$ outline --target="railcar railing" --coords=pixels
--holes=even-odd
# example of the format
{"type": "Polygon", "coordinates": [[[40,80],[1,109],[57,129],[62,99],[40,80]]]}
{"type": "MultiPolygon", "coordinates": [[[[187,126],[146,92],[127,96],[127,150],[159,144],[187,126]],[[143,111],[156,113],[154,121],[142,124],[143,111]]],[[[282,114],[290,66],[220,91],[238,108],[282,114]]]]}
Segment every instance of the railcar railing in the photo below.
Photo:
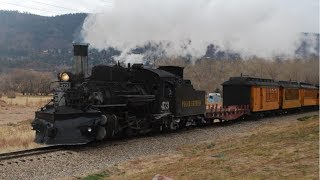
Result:
{"type": "Polygon", "coordinates": [[[245,115],[249,115],[250,113],[250,106],[248,105],[240,105],[224,106],[220,106],[217,104],[213,105],[210,105],[207,109],[206,114],[206,118],[216,119],[225,120],[234,120],[239,118],[245,115]]]}

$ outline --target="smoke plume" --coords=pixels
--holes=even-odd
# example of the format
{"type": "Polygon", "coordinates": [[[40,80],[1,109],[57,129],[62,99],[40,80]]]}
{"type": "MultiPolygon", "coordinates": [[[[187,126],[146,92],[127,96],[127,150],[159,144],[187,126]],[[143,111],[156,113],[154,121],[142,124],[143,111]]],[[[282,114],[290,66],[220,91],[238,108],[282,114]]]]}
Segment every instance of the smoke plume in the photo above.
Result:
{"type": "Polygon", "coordinates": [[[147,43],[156,45],[158,49],[151,53],[161,53],[167,56],[190,56],[194,59],[204,56],[208,45],[212,43],[225,50],[231,50],[239,53],[243,56],[255,55],[266,58],[278,55],[292,56],[297,47],[300,32],[319,32],[319,2],[315,0],[226,0],[136,0],[114,0],[112,8],[108,7],[101,13],[93,14],[88,15],[84,23],[81,33],[83,40],[90,43],[94,48],[103,49],[109,47],[113,47],[123,52],[117,59],[124,61],[131,62],[142,61],[143,56],[152,52],[146,52],[142,55],[132,54],[131,50],[137,47],[143,47],[147,43]]]}

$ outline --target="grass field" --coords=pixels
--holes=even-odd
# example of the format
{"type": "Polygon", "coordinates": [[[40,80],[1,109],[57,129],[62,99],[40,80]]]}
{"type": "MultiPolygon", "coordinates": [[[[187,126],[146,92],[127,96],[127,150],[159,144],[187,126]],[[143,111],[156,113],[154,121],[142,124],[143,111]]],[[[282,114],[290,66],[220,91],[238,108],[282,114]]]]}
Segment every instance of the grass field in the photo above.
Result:
{"type": "Polygon", "coordinates": [[[24,121],[17,123],[11,123],[0,125],[0,153],[8,152],[12,151],[28,149],[38,147],[40,146],[33,142],[35,136],[35,132],[31,130],[31,126],[30,124],[31,120],[26,120],[28,121],[24,121]]]}
{"type": "Polygon", "coordinates": [[[35,132],[33,131],[30,123],[34,117],[34,114],[37,109],[47,103],[52,97],[50,96],[23,96],[19,95],[15,98],[10,98],[4,97],[0,98],[0,153],[9,152],[11,151],[22,150],[36,147],[40,146],[33,142],[35,134],[35,132]]]}
{"type": "Polygon", "coordinates": [[[141,158],[111,167],[100,173],[90,175],[83,178],[87,180],[100,179],[152,179],[157,173],[175,179],[276,179],[319,179],[319,116],[318,116],[305,117],[294,120],[288,124],[282,124],[278,126],[271,125],[267,125],[254,131],[230,137],[222,138],[214,142],[207,142],[194,146],[189,145],[179,148],[176,153],[168,155],[152,156],[141,158]]]}
{"type": "Polygon", "coordinates": [[[53,96],[27,96],[17,95],[16,98],[9,98],[5,96],[1,97],[0,100],[4,101],[8,105],[13,106],[20,106],[35,107],[39,107],[49,102],[52,97],[53,96]]]}

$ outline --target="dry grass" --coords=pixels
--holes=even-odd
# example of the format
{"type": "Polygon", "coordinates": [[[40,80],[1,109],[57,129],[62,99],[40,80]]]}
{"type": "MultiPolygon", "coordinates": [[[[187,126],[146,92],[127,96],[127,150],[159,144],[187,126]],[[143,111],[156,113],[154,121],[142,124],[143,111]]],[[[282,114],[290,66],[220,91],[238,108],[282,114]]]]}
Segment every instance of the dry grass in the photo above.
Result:
{"type": "Polygon", "coordinates": [[[30,123],[34,117],[34,113],[37,109],[37,108],[42,106],[48,102],[52,97],[50,96],[23,96],[19,95],[15,98],[8,98],[4,96],[0,98],[0,153],[8,152],[12,151],[28,149],[40,146],[33,142],[35,136],[35,132],[33,131],[30,123]]]}
{"type": "Polygon", "coordinates": [[[0,153],[8,152],[12,151],[28,149],[38,147],[40,146],[33,142],[35,136],[35,132],[31,130],[31,126],[30,124],[31,120],[27,120],[27,121],[20,122],[16,124],[14,123],[9,123],[5,125],[0,125],[0,153]]]}
{"type": "Polygon", "coordinates": [[[17,106],[34,107],[40,107],[44,105],[49,102],[52,98],[52,96],[27,96],[17,95],[17,97],[15,98],[9,98],[5,96],[3,96],[0,100],[3,100],[7,105],[12,106],[17,106]]]}
{"type": "Polygon", "coordinates": [[[267,125],[255,131],[220,139],[215,142],[208,142],[194,146],[190,145],[179,148],[177,153],[169,155],[151,156],[131,161],[109,168],[104,172],[85,177],[88,179],[152,179],[156,174],[160,174],[178,179],[268,179],[318,179],[319,175],[319,169],[318,165],[319,161],[319,116],[307,117],[304,121],[293,120],[289,123],[283,123],[277,126],[271,125],[267,125]]]}

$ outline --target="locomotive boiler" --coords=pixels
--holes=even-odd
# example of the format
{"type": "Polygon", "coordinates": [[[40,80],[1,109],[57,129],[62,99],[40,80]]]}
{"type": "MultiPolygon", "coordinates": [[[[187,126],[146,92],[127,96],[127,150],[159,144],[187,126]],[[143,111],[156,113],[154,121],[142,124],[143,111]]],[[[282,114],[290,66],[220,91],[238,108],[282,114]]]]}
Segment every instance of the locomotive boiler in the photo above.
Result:
{"type": "Polygon", "coordinates": [[[33,128],[36,132],[35,142],[53,145],[83,144],[94,141],[109,138],[125,136],[132,136],[152,132],[173,131],[186,126],[200,124],[204,122],[205,104],[205,92],[195,90],[190,81],[183,79],[183,68],[172,66],[162,66],[156,69],[143,67],[143,64],[128,64],[128,67],[123,67],[119,63],[113,66],[102,65],[94,66],[90,74],[88,70],[88,44],[74,44],[74,53],[75,69],[73,73],[69,72],[63,72],[58,74],[58,81],[59,86],[54,90],[54,96],[52,101],[35,113],[35,118],[32,124],[33,128]]]}

